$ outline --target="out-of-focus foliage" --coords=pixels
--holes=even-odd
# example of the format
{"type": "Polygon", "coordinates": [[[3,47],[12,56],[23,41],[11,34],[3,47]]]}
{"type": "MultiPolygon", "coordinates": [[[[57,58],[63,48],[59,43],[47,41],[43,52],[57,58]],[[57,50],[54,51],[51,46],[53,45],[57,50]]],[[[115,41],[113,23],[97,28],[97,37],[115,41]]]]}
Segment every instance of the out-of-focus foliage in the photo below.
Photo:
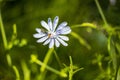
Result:
{"type": "MultiPolygon", "coordinates": [[[[109,25],[110,25],[108,29],[104,29],[104,24],[94,0],[0,0],[0,8],[2,16],[2,18],[5,30],[8,43],[8,48],[10,49],[5,50],[4,47],[1,34],[0,35],[0,80],[13,80],[17,78],[15,77],[20,75],[21,80],[25,80],[29,79],[27,76],[31,76],[30,77],[30,80],[36,80],[40,79],[39,74],[40,76],[40,66],[34,63],[32,65],[30,62],[30,54],[34,54],[39,57],[37,58],[42,61],[43,61],[44,58],[48,50],[48,47],[41,44],[36,43],[36,39],[33,38],[33,34],[35,33],[35,28],[37,27],[41,27],[40,22],[42,20],[46,20],[47,22],[47,18],[50,17],[53,19],[56,15],[60,17],[60,22],[65,21],[67,21],[73,32],[68,36],[70,37],[69,44],[67,47],[62,46],[59,48],[55,48],[57,54],[60,60],[61,65],[60,66],[55,57],[55,55],[52,55],[48,65],[53,68],[57,69],[58,70],[62,69],[68,71],[69,71],[68,67],[62,65],[65,64],[68,66],[70,65],[69,56],[71,56],[74,64],[72,64],[79,67],[83,67],[84,69],[78,72],[74,75],[73,76],[73,80],[112,80],[115,78],[112,76],[116,76],[117,80],[119,80],[120,78],[120,70],[119,66],[120,62],[118,62],[120,58],[120,34],[119,29],[113,30],[116,28],[120,28],[120,0],[114,0],[117,2],[113,5],[110,1],[111,0],[99,0],[99,2],[101,6],[109,25]],[[17,74],[17,69],[19,70],[19,74],[17,74]],[[9,66],[13,65],[13,69],[9,66]],[[6,58],[6,54],[7,56],[8,54],[7,59],[6,58]]],[[[68,80],[68,76],[67,78],[63,78],[55,74],[50,71],[46,71],[48,72],[43,74],[46,75],[45,80],[68,80]]]]}

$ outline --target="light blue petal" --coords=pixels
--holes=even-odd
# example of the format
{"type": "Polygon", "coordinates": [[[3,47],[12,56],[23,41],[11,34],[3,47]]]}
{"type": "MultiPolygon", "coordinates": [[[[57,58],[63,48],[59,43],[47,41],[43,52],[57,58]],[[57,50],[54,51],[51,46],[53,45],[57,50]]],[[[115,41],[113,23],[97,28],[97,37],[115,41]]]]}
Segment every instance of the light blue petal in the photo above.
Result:
{"type": "Polygon", "coordinates": [[[47,34],[43,34],[37,33],[38,34],[33,34],[33,37],[36,38],[40,38],[46,35],[47,34]]]}
{"type": "Polygon", "coordinates": [[[50,30],[52,31],[54,29],[52,27],[52,23],[51,18],[48,18],[48,25],[50,30]]]}
{"type": "Polygon", "coordinates": [[[53,48],[54,44],[54,39],[51,39],[49,46],[49,48],[53,48]]]}
{"type": "Polygon", "coordinates": [[[44,42],[48,37],[49,36],[45,36],[43,37],[36,41],[39,43],[44,42]]]}
{"type": "Polygon", "coordinates": [[[46,29],[49,31],[50,30],[48,25],[45,21],[41,21],[41,25],[46,29]]]}
{"type": "Polygon", "coordinates": [[[57,39],[62,45],[67,46],[69,45],[61,39],[57,37],[57,39]]]}
{"type": "Polygon", "coordinates": [[[36,28],[36,31],[39,33],[41,33],[41,29],[40,28],[36,28]]]}
{"type": "Polygon", "coordinates": [[[60,36],[58,37],[65,41],[68,41],[70,39],[66,36],[60,36]]]}
{"type": "Polygon", "coordinates": [[[62,34],[68,34],[72,31],[71,30],[69,26],[65,27],[59,32],[62,34]]]}
{"type": "Polygon", "coordinates": [[[43,44],[43,45],[47,45],[50,41],[51,39],[50,38],[46,40],[43,44]]]}
{"type": "Polygon", "coordinates": [[[70,27],[68,26],[65,27],[59,30],[56,30],[56,34],[58,35],[63,34],[69,34],[71,31],[70,27]]]}
{"type": "Polygon", "coordinates": [[[57,39],[55,39],[55,44],[57,48],[58,46],[59,48],[60,44],[57,39]]]}
{"type": "Polygon", "coordinates": [[[59,17],[57,15],[54,19],[53,24],[54,32],[56,28],[59,20],[59,17]]]}
{"type": "Polygon", "coordinates": [[[67,26],[67,22],[63,22],[58,26],[57,30],[60,30],[66,26],[67,26]]]}

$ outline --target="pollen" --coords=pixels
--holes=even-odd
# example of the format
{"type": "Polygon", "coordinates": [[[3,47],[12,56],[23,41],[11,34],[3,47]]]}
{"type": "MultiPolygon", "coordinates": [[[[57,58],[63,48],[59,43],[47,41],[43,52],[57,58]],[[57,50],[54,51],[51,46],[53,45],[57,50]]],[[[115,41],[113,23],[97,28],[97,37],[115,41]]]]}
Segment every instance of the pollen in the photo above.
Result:
{"type": "Polygon", "coordinates": [[[48,37],[50,38],[51,37],[51,33],[47,35],[49,36],[48,37]]]}

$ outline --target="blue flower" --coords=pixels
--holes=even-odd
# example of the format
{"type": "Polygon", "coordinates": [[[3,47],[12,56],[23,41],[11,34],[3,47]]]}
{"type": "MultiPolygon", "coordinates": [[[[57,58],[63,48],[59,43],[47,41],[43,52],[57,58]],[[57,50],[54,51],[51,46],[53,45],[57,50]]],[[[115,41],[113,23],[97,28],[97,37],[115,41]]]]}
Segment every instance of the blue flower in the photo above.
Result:
{"type": "Polygon", "coordinates": [[[55,17],[53,22],[52,23],[51,18],[48,18],[48,23],[46,23],[46,22],[42,20],[41,23],[42,27],[46,28],[44,29],[36,28],[37,33],[32,35],[34,36],[32,37],[39,38],[37,41],[37,43],[41,43],[44,42],[43,45],[45,45],[49,44],[49,48],[53,48],[55,44],[56,47],[59,47],[61,43],[63,46],[68,46],[68,44],[64,41],[68,41],[70,39],[66,36],[63,36],[70,33],[71,31],[70,27],[68,25],[67,27],[67,22],[63,22],[59,25],[58,26],[59,17],[57,16],[55,17]]]}

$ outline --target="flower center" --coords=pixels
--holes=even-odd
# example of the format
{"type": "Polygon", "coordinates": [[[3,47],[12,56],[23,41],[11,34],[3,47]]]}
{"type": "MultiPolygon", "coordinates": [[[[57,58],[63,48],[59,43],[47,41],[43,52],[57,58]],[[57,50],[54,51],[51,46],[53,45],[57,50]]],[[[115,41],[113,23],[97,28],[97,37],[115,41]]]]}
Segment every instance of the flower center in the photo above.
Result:
{"type": "Polygon", "coordinates": [[[48,37],[50,38],[54,38],[56,35],[56,33],[54,32],[48,32],[48,37]]]}

